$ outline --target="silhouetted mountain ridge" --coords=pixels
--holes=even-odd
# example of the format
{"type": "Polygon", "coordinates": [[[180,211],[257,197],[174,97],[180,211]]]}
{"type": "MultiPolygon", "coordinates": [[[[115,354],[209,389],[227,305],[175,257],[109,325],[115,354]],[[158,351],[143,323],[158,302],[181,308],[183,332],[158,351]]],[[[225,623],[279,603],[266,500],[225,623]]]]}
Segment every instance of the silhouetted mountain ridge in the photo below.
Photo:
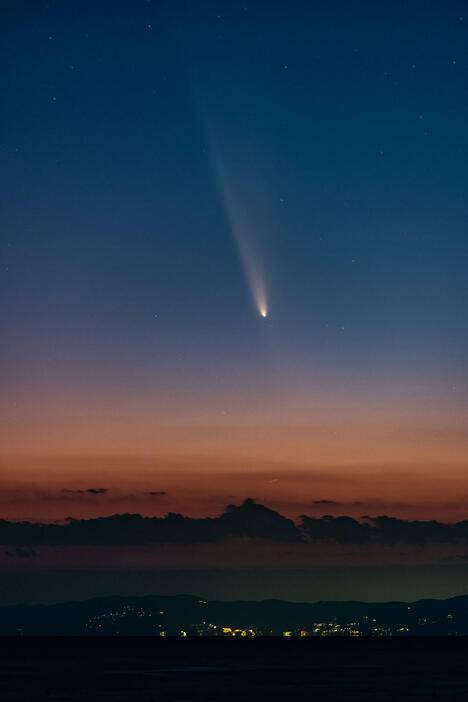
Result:
{"type": "Polygon", "coordinates": [[[112,596],[51,605],[33,604],[21,604],[0,608],[0,635],[117,635],[158,635],[162,632],[168,635],[179,635],[182,631],[189,635],[218,635],[222,629],[243,630],[265,635],[275,635],[297,630],[326,635],[345,635],[353,629],[365,635],[446,634],[468,635],[468,595],[454,597],[446,600],[428,599],[412,602],[369,603],[356,601],[321,601],[313,603],[298,603],[279,600],[222,602],[189,595],[160,596],[149,595],[140,597],[112,596]]]}

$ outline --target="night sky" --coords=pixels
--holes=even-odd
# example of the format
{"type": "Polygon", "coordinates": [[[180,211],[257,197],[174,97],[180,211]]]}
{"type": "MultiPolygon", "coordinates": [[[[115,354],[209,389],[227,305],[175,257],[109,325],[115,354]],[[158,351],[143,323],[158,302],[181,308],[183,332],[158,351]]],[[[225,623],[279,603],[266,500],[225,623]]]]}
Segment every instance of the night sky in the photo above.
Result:
{"type": "MultiPolygon", "coordinates": [[[[447,524],[467,518],[468,393],[467,354],[468,19],[468,2],[352,2],[70,1],[2,2],[1,143],[1,413],[0,518],[45,522],[133,513],[161,517],[172,511],[195,517],[214,517],[249,497],[287,517],[387,515],[410,521],[437,519],[447,524]]],[[[197,595],[211,579],[210,568],[235,569],[239,591],[261,598],[261,589],[243,569],[263,567],[272,572],[266,595],[323,599],[337,581],[332,568],[349,570],[346,596],[392,599],[385,568],[394,569],[397,597],[459,594],[468,588],[466,541],[431,541],[380,547],[335,540],[290,547],[259,532],[244,540],[194,546],[190,556],[176,544],[162,554],[141,543],[110,554],[107,544],[74,544],[59,552],[50,543],[33,558],[10,556],[0,545],[0,565],[12,583],[29,567],[46,582],[55,582],[54,568],[87,571],[90,595],[102,588],[97,566],[126,571],[122,587],[129,591],[131,572],[177,572],[166,591],[190,592],[192,576],[183,576],[185,567],[196,571],[197,595]],[[373,592],[364,573],[371,563],[379,566],[373,592]],[[319,565],[327,575],[310,590],[312,568],[319,565]],[[287,570],[309,575],[288,579],[287,570]]],[[[221,583],[218,596],[233,596],[221,583]]],[[[64,584],[55,597],[66,600],[64,584]]]]}

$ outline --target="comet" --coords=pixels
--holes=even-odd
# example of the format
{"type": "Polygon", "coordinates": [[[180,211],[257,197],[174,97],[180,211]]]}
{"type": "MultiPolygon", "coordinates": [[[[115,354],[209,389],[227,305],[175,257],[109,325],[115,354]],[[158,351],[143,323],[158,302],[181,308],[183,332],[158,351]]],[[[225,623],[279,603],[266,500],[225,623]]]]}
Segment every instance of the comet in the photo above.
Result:
{"type": "Polygon", "coordinates": [[[244,272],[245,278],[255,306],[262,319],[268,317],[268,307],[266,289],[263,267],[258,252],[255,248],[252,233],[252,225],[245,214],[238,197],[229,178],[223,161],[218,151],[211,142],[211,150],[212,160],[220,192],[232,234],[238,250],[239,256],[244,272]]]}

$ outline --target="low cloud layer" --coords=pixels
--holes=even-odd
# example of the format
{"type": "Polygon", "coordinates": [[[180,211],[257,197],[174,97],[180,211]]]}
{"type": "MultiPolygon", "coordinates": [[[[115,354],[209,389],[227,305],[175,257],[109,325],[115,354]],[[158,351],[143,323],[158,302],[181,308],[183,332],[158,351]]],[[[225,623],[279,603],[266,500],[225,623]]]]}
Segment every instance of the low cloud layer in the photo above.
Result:
{"type": "Polygon", "coordinates": [[[99,488],[77,489],[68,489],[64,488],[61,492],[68,495],[102,495],[108,493],[108,488],[99,488]]]}
{"type": "Polygon", "coordinates": [[[384,515],[375,517],[363,517],[363,522],[347,516],[334,517],[329,515],[319,518],[314,518],[303,515],[301,519],[300,528],[309,540],[333,540],[339,543],[348,544],[355,544],[378,543],[384,545],[393,545],[399,543],[404,543],[416,545],[424,545],[430,543],[446,544],[451,543],[460,543],[468,541],[468,519],[452,524],[435,521],[404,520],[384,515]]]}
{"type": "MultiPolygon", "coordinates": [[[[300,543],[329,541],[341,544],[380,545],[410,544],[415,545],[468,543],[468,520],[451,524],[434,521],[408,521],[387,516],[365,517],[360,521],[348,516],[312,518],[303,514],[298,523],[248,498],[241,506],[229,505],[220,516],[212,518],[193,518],[170,512],[164,517],[143,517],[139,514],[116,514],[112,516],[81,520],[68,518],[65,524],[46,524],[0,520],[0,543],[10,547],[29,548],[39,546],[121,546],[166,543],[188,544],[218,542],[231,538],[265,539],[278,542],[300,543]]],[[[12,555],[21,556],[12,551],[12,555]]]]}
{"type": "Polygon", "coordinates": [[[247,500],[240,506],[229,505],[221,516],[214,518],[195,518],[185,517],[180,514],[170,513],[163,518],[153,517],[143,517],[138,514],[124,514],[85,520],[68,519],[65,525],[0,521],[0,543],[11,545],[32,546],[105,545],[130,545],[160,543],[192,543],[215,542],[234,537],[262,538],[278,541],[302,542],[302,535],[292,520],[251,500],[247,500]]]}

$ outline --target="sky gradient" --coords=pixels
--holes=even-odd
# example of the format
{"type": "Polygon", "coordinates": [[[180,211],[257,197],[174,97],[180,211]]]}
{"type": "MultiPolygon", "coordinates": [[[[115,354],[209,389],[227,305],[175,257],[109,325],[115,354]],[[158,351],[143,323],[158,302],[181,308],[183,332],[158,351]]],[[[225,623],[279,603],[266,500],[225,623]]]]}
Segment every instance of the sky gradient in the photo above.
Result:
{"type": "MultiPolygon", "coordinates": [[[[127,512],[162,516],[170,510],[197,517],[214,516],[249,496],[295,520],[302,514],[391,515],[406,519],[460,520],[466,517],[468,436],[467,321],[468,5],[464,2],[233,2],[213,1],[23,2],[2,2],[1,251],[1,396],[0,518],[46,522],[127,512]]],[[[233,563],[249,568],[253,561],[233,556],[233,563]]],[[[200,556],[201,569],[214,564],[200,556]]]]}

